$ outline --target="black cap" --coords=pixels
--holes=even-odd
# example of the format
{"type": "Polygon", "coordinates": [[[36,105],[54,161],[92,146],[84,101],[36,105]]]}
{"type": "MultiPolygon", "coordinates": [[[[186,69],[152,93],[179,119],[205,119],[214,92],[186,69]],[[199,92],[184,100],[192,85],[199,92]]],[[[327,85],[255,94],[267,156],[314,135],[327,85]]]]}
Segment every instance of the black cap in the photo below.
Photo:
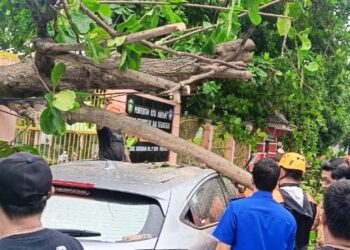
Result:
{"type": "Polygon", "coordinates": [[[17,153],[5,158],[0,159],[0,202],[7,205],[24,206],[40,203],[48,199],[48,194],[52,186],[52,174],[50,169],[44,159],[38,156],[27,153],[17,153]]]}

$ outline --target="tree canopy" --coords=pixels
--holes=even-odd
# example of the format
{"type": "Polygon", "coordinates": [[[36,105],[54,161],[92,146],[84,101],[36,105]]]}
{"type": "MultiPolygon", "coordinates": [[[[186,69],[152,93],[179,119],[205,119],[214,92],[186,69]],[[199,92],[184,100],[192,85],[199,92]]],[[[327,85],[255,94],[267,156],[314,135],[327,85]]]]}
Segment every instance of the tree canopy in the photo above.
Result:
{"type": "MultiPolygon", "coordinates": [[[[335,144],[347,144],[350,136],[349,111],[349,23],[350,3],[345,0],[258,0],[204,1],[168,0],[164,1],[78,0],[9,0],[1,0],[0,5],[0,49],[19,53],[23,58],[21,63],[0,68],[0,101],[23,115],[31,117],[46,102],[46,109],[41,113],[40,124],[45,133],[64,134],[66,120],[92,122],[113,125],[104,119],[104,112],[84,106],[83,101],[92,89],[116,89],[131,88],[141,91],[177,98],[182,95],[183,111],[222,124],[225,132],[231,133],[235,138],[244,142],[254,144],[260,134],[245,129],[243,121],[253,121],[260,127],[266,126],[266,119],[272,112],[282,112],[294,128],[285,141],[285,148],[307,154],[323,154],[328,147],[335,144]],[[99,120],[89,117],[88,112],[95,113],[99,120]]],[[[184,152],[175,140],[171,145],[159,134],[162,139],[148,138],[178,152],[184,152]]],[[[239,172],[225,174],[249,186],[248,174],[239,172]]],[[[207,165],[222,170],[230,165],[211,155],[206,156],[214,157],[207,165]]],[[[121,122],[116,127],[135,132],[124,125],[131,123],[116,115],[121,122]]],[[[198,150],[196,157],[205,162],[203,151],[198,150]]],[[[137,126],[145,126],[134,121],[137,126]]]]}

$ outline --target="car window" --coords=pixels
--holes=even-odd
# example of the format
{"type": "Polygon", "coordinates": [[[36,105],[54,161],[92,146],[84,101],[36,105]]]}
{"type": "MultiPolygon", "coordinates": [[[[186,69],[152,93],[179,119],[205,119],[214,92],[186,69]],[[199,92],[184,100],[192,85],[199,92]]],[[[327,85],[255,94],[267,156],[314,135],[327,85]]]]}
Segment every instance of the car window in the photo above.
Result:
{"type": "Polygon", "coordinates": [[[219,178],[221,178],[223,185],[223,189],[226,201],[227,201],[228,204],[230,200],[236,198],[237,196],[237,189],[231,180],[226,177],[222,176],[219,178]]]}
{"type": "Polygon", "coordinates": [[[140,240],[153,238],[159,236],[160,230],[164,221],[164,217],[159,206],[156,202],[149,198],[136,195],[117,192],[101,191],[90,191],[85,195],[73,195],[62,193],[54,196],[49,199],[43,214],[43,223],[45,227],[56,229],[71,230],[86,230],[100,233],[100,236],[80,237],[79,239],[95,240],[108,242],[140,240]]]}
{"type": "Polygon", "coordinates": [[[225,209],[225,200],[217,177],[209,180],[199,187],[195,194],[191,198],[188,205],[188,210],[185,216],[185,220],[187,220],[193,224],[198,227],[202,227],[218,222],[221,216],[225,209]]]}

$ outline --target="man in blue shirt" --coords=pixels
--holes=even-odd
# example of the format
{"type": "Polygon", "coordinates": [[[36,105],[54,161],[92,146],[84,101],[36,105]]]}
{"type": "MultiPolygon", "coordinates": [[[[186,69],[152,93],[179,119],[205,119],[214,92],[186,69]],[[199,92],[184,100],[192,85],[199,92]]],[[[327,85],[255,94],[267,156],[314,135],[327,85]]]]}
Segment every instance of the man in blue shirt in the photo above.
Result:
{"type": "Polygon", "coordinates": [[[296,223],[294,218],[291,213],[273,199],[272,192],[276,187],[280,174],[280,169],[277,163],[271,159],[263,159],[256,163],[253,170],[253,179],[254,193],[251,197],[233,200],[227,208],[213,234],[219,241],[216,250],[229,250],[231,249],[238,250],[242,249],[247,250],[294,250],[295,245],[296,223]]]}

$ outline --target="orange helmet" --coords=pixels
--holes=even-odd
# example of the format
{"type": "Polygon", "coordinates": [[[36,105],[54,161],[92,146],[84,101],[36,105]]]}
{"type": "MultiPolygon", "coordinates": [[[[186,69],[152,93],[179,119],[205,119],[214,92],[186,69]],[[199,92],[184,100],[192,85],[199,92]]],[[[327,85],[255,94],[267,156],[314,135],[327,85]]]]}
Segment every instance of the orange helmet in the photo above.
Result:
{"type": "Polygon", "coordinates": [[[303,172],[304,173],[306,169],[306,161],[304,156],[300,154],[290,152],[292,153],[285,153],[280,160],[279,163],[280,166],[286,169],[294,170],[298,170],[303,172]]]}

